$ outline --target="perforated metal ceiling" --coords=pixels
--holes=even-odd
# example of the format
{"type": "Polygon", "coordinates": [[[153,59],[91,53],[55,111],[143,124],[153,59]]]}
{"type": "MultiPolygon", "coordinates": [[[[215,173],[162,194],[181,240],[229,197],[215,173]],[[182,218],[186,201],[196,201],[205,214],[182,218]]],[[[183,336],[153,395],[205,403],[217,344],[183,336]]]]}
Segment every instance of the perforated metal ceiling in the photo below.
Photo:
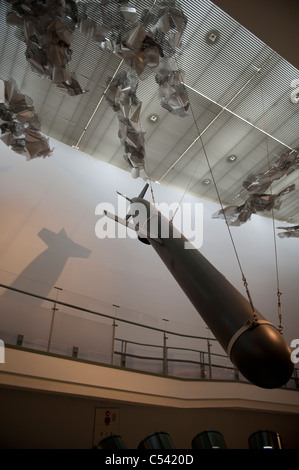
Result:
{"type": "MultiPolygon", "coordinates": [[[[242,183],[250,173],[266,172],[268,168],[268,156],[272,165],[287,149],[294,149],[299,146],[299,104],[292,103],[290,99],[292,80],[299,78],[298,70],[216,6],[209,0],[185,0],[180,3],[189,21],[184,34],[182,51],[176,57],[178,65],[186,73],[186,84],[190,102],[188,116],[183,118],[171,114],[160,106],[154,72],[149,70],[140,79],[137,94],[142,103],[141,123],[145,131],[146,164],[151,180],[183,190],[187,188],[193,194],[217,200],[217,195],[213,183],[205,184],[206,179],[211,181],[211,174],[206,161],[207,156],[223,203],[238,205],[243,203],[246,196],[242,183]],[[211,31],[216,33],[216,40],[212,42],[208,40],[211,31]],[[231,155],[238,157],[232,163],[226,159],[231,155]],[[152,114],[158,119],[154,122],[149,119],[152,114]]],[[[77,31],[71,47],[73,53],[69,68],[75,72],[79,82],[87,92],[77,97],[71,97],[58,90],[49,80],[44,80],[32,71],[25,58],[25,45],[17,39],[14,28],[6,25],[7,4],[1,1],[0,78],[7,80],[14,77],[21,92],[31,97],[42,123],[42,132],[71,146],[76,146],[89,155],[130,171],[123,157],[123,149],[118,138],[118,122],[115,114],[103,98],[108,78],[113,76],[117,70],[127,70],[127,66],[114,54],[102,51],[93,41],[84,37],[77,31]]],[[[299,192],[299,169],[272,185],[273,194],[293,183],[297,184],[296,189],[286,196],[279,211],[274,212],[277,219],[299,224],[298,196],[299,192]]],[[[132,2],[139,12],[155,3],[150,1],[132,2]]]]}

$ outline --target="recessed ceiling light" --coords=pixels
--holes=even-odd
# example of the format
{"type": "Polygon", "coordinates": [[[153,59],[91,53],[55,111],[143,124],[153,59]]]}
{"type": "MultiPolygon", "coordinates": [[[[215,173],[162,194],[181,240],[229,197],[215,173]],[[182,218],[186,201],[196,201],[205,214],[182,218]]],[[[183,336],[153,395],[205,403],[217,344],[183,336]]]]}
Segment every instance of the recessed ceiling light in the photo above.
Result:
{"type": "Polygon", "coordinates": [[[153,114],[151,115],[150,115],[148,119],[149,119],[150,122],[155,123],[157,122],[159,118],[158,117],[157,115],[153,114]]]}
{"type": "Polygon", "coordinates": [[[206,180],[203,180],[203,184],[208,185],[212,182],[208,179],[204,179],[206,180]]]}
{"type": "Polygon", "coordinates": [[[231,155],[227,157],[227,159],[229,162],[233,162],[237,159],[236,155],[231,155]]]}
{"type": "Polygon", "coordinates": [[[220,35],[219,31],[215,30],[211,30],[206,34],[205,38],[206,42],[211,45],[216,44],[219,40],[220,35]]]}

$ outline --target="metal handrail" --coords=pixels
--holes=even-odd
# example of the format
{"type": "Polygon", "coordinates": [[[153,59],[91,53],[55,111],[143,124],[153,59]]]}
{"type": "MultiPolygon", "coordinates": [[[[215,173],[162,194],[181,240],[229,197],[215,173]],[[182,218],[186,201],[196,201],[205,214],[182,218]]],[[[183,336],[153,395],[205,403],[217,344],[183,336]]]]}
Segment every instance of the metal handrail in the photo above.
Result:
{"type": "Polygon", "coordinates": [[[129,340],[119,338],[115,338],[116,341],[125,342],[129,344],[131,344],[143,346],[150,347],[163,348],[163,345],[159,345],[144,343],[137,342],[129,340]]]}
{"type": "MultiPolygon", "coordinates": [[[[217,353],[211,353],[211,341],[217,341],[216,338],[204,337],[194,335],[190,335],[167,330],[164,328],[160,328],[138,323],[130,320],[124,319],[95,311],[84,307],[80,307],[76,305],[58,300],[35,294],[0,283],[0,287],[12,291],[31,297],[39,299],[54,304],[53,311],[52,324],[54,321],[55,311],[57,310],[56,305],[58,305],[86,313],[98,316],[112,320],[113,330],[113,337],[111,353],[111,364],[113,365],[114,354],[121,356],[121,367],[125,367],[126,357],[138,358],[148,360],[159,360],[163,362],[163,375],[168,375],[168,363],[172,362],[196,364],[203,368],[208,365],[209,371],[209,379],[212,380],[212,367],[215,367],[236,372],[236,368],[232,364],[232,368],[228,365],[212,364],[211,358],[214,356],[225,358],[229,360],[228,356],[217,353]],[[163,345],[149,344],[117,338],[115,336],[116,321],[163,333],[163,345]],[[195,349],[172,346],[168,346],[166,333],[170,335],[206,341],[207,351],[202,351],[195,349]],[[128,344],[138,345],[146,347],[162,348],[163,357],[154,357],[131,354],[127,353],[126,349],[128,344]],[[169,349],[176,350],[194,352],[198,353],[202,359],[198,361],[189,359],[170,358],[167,353],[169,349]],[[115,351],[115,341],[121,341],[121,351],[115,351]],[[208,355],[208,361],[205,360],[205,355],[208,355]]],[[[295,382],[296,388],[299,389],[298,376],[298,370],[295,368],[292,378],[295,382]]],[[[51,331],[48,343],[48,353],[51,340],[51,331]]]]}
{"type": "Polygon", "coordinates": [[[178,336],[195,339],[216,341],[217,342],[216,338],[200,337],[200,336],[184,334],[167,330],[164,328],[159,328],[139,323],[102,313],[97,312],[93,310],[82,307],[76,306],[76,305],[64,302],[58,300],[27,292],[17,288],[5,285],[0,282],[0,288],[8,289],[13,291],[19,293],[55,304],[81,311],[83,312],[121,322],[148,329],[155,331],[158,331],[163,333],[166,332],[173,335],[178,336]]]}
{"type": "MultiPolygon", "coordinates": [[[[144,343],[128,340],[127,339],[115,338],[115,341],[118,341],[123,343],[137,345],[146,347],[150,347],[163,349],[163,345],[159,345],[144,343]]],[[[204,351],[196,349],[190,348],[185,348],[173,346],[167,346],[166,349],[169,350],[171,349],[180,351],[184,351],[195,352],[201,354],[208,354],[208,351],[204,351]]],[[[227,355],[216,353],[211,353],[210,352],[211,356],[215,356],[225,358],[229,360],[229,358],[227,355]]],[[[122,354],[121,352],[115,351],[116,354],[122,354]]],[[[170,358],[167,360],[175,360],[170,358]]],[[[148,356],[144,356],[145,359],[148,356]]]]}
{"type": "MultiPolygon", "coordinates": [[[[166,363],[172,362],[199,365],[203,371],[207,365],[209,369],[209,380],[212,380],[212,367],[215,368],[230,371],[234,373],[235,380],[240,381],[238,369],[231,363],[231,366],[214,363],[211,360],[211,356],[221,357],[227,359],[231,362],[228,356],[217,353],[210,353],[207,351],[202,351],[190,348],[184,348],[171,346],[166,348],[162,345],[154,345],[121,339],[119,338],[115,338],[116,341],[120,341],[122,343],[122,347],[121,351],[115,351],[114,354],[121,356],[121,363],[122,367],[126,368],[126,357],[139,359],[159,361],[159,360],[164,362],[166,358],[166,363]],[[142,346],[159,348],[163,350],[163,357],[158,357],[139,355],[125,352],[128,344],[130,344],[142,346]],[[198,361],[190,359],[169,358],[165,353],[165,349],[181,350],[198,353],[203,359],[198,361]],[[208,355],[209,360],[205,361],[205,355],[208,355]],[[123,348],[124,344],[126,348],[123,348]]],[[[299,390],[298,372],[299,370],[295,368],[292,376],[289,380],[294,380],[296,386],[295,390],[299,390]]],[[[167,365],[163,367],[163,375],[167,375],[168,370],[167,365]]],[[[284,387],[288,388],[286,383],[284,387]]],[[[245,378],[244,382],[248,382],[245,378]]]]}
{"type": "MultiPolygon", "coordinates": [[[[162,361],[164,359],[161,357],[145,356],[128,353],[126,353],[119,351],[115,351],[115,354],[122,356],[123,355],[127,357],[131,357],[140,359],[153,360],[158,360],[162,361]]],[[[203,366],[204,365],[208,366],[210,364],[207,362],[197,361],[184,359],[168,358],[168,362],[175,362],[195,364],[203,366]]],[[[218,364],[213,364],[214,367],[225,369],[236,370],[234,369],[236,368],[218,364]]]]}

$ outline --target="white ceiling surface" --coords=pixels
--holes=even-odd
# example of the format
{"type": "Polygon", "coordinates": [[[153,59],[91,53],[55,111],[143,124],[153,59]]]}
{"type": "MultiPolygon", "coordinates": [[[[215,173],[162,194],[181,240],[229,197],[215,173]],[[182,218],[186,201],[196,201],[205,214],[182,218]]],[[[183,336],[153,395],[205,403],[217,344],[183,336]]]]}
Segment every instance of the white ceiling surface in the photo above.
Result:
{"type": "MultiPolygon", "coordinates": [[[[299,77],[299,71],[216,6],[208,0],[180,2],[189,21],[183,37],[183,47],[176,57],[179,67],[185,71],[190,106],[187,117],[183,118],[171,114],[160,106],[154,71],[148,70],[140,79],[137,94],[142,103],[141,123],[145,131],[146,165],[151,179],[165,185],[202,197],[217,200],[217,194],[213,184],[206,185],[202,182],[211,176],[198,134],[204,131],[202,138],[222,202],[226,204],[242,204],[247,195],[241,184],[250,173],[266,172],[268,168],[268,156],[272,165],[285,150],[299,147],[299,105],[290,102],[291,82],[299,77]],[[219,40],[213,45],[206,43],[206,34],[212,30],[220,31],[219,40]],[[230,164],[226,158],[231,154],[236,155],[238,160],[230,164]],[[154,125],[148,120],[152,113],[159,117],[154,125]]],[[[14,78],[21,92],[31,97],[41,120],[43,133],[70,146],[79,145],[80,150],[94,157],[126,170],[130,170],[123,157],[123,149],[118,138],[118,121],[115,114],[102,97],[109,77],[113,76],[122,60],[115,55],[101,50],[95,43],[76,32],[71,48],[73,52],[70,70],[75,72],[80,85],[89,91],[80,96],[72,97],[62,93],[48,80],[44,80],[32,71],[25,58],[25,45],[16,38],[14,28],[5,25],[6,3],[1,1],[0,58],[2,79],[14,78]],[[101,102],[90,124],[86,127],[100,100],[101,102]]],[[[293,224],[299,222],[298,197],[299,191],[298,170],[272,185],[273,194],[292,183],[297,183],[297,188],[284,198],[281,208],[275,212],[275,217],[293,224]]],[[[136,4],[138,12],[152,5],[152,1],[138,1],[131,4],[136,4]]],[[[129,68],[124,63],[120,70],[129,68]]]]}

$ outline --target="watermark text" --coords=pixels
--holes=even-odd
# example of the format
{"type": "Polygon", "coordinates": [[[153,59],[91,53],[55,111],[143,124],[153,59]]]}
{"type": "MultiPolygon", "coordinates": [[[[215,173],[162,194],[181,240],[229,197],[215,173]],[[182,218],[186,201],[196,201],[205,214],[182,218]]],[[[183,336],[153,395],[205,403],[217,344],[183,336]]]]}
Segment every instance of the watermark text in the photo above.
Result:
{"type": "Polygon", "coordinates": [[[297,364],[299,361],[299,339],[294,339],[291,341],[291,345],[290,345],[292,349],[295,348],[292,352],[291,355],[291,361],[295,364],[297,364]]]}
{"type": "Polygon", "coordinates": [[[95,214],[101,216],[97,222],[95,228],[95,233],[98,239],[128,238],[135,239],[138,235],[143,237],[164,239],[169,238],[181,238],[182,234],[187,240],[184,244],[184,249],[198,249],[202,246],[203,240],[203,203],[198,203],[192,204],[188,203],[184,203],[179,206],[175,203],[170,204],[164,203],[146,205],[141,202],[135,202],[131,203],[128,210],[126,201],[123,197],[118,197],[117,207],[110,203],[104,202],[98,204],[95,210],[95,214]],[[125,219],[128,214],[130,215],[130,225],[128,226],[122,223],[117,224],[114,220],[106,216],[107,213],[118,217],[118,221],[125,219]],[[135,227],[137,230],[131,229],[135,227]]]}

